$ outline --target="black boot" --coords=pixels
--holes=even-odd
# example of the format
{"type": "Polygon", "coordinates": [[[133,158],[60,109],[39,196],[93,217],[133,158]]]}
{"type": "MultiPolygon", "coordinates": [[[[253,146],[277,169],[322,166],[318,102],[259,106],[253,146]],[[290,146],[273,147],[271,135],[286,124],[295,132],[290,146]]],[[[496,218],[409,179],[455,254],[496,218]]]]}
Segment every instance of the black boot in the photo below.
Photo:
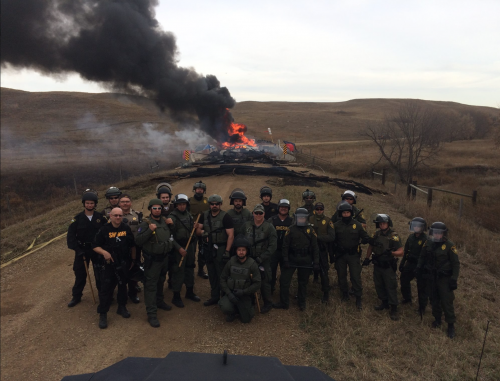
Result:
{"type": "Polygon", "coordinates": [[[236,316],[234,315],[236,314],[227,314],[226,318],[226,322],[232,322],[234,321],[236,316]]]}
{"type": "Polygon", "coordinates": [[[99,317],[99,327],[100,329],[104,329],[107,328],[107,314],[105,313],[101,313],[99,317]]]}
{"type": "Polygon", "coordinates": [[[440,328],[442,323],[441,320],[442,319],[439,319],[435,318],[435,320],[432,324],[432,326],[431,324],[432,328],[440,328]]]}
{"type": "Polygon", "coordinates": [[[210,306],[214,305],[218,303],[219,299],[215,299],[211,298],[210,299],[204,302],[204,306],[210,306]]]}
{"type": "Polygon", "coordinates": [[[184,305],[180,296],[180,292],[174,292],[174,295],[172,300],[172,304],[176,306],[176,307],[183,308],[184,306],[184,305]]]}
{"type": "Polygon", "coordinates": [[[167,311],[170,311],[172,308],[173,307],[164,302],[166,301],[162,301],[158,303],[157,304],[157,308],[167,311]]]}
{"type": "Polygon", "coordinates": [[[408,304],[412,305],[412,299],[402,299],[404,300],[400,303],[403,304],[408,304]]]}
{"type": "Polygon", "coordinates": [[[349,290],[349,295],[354,295],[355,293],[353,288],[351,287],[349,290]]]}
{"type": "Polygon", "coordinates": [[[263,314],[268,312],[273,308],[273,304],[270,302],[265,302],[264,306],[261,309],[261,313],[263,314]]]}
{"type": "Polygon", "coordinates": [[[356,306],[358,310],[362,310],[362,301],[361,297],[356,297],[356,306]]]}
{"type": "Polygon", "coordinates": [[[168,285],[168,289],[172,289],[173,288],[172,284],[172,280],[169,278],[167,281],[168,285]]]}
{"type": "Polygon", "coordinates": [[[119,305],[117,310],[117,314],[121,315],[124,318],[130,318],[131,315],[130,314],[125,305],[119,305]]]}
{"type": "Polygon", "coordinates": [[[389,309],[390,308],[387,300],[383,300],[380,305],[374,307],[374,308],[376,311],[380,311],[385,309],[389,309]]]}
{"type": "Polygon", "coordinates": [[[455,330],[454,323],[448,323],[448,325],[447,336],[451,339],[453,339],[455,336],[455,330]]]}
{"type": "Polygon", "coordinates": [[[398,309],[397,310],[397,305],[391,305],[390,318],[395,321],[399,320],[398,309]]]}
{"type": "Polygon", "coordinates": [[[208,279],[209,278],[207,272],[206,274],[202,268],[200,268],[197,275],[202,278],[204,279],[208,279]]]}
{"type": "Polygon", "coordinates": [[[327,304],[329,300],[329,292],[325,292],[324,291],[323,296],[321,300],[322,303],[326,303],[327,304]]]}
{"type": "Polygon", "coordinates": [[[284,304],[280,302],[276,304],[273,304],[273,308],[276,309],[283,309],[288,310],[289,308],[289,306],[284,304]]]}
{"type": "Polygon", "coordinates": [[[153,327],[155,328],[160,327],[160,323],[156,316],[149,316],[148,319],[149,324],[153,327]]]}
{"type": "Polygon", "coordinates": [[[135,304],[137,304],[141,301],[140,300],[137,295],[129,295],[130,300],[135,304]]]}
{"type": "Polygon", "coordinates": [[[69,307],[73,307],[77,305],[77,304],[81,302],[81,298],[79,298],[73,297],[71,301],[69,302],[67,306],[69,307]]]}
{"type": "Polygon", "coordinates": [[[346,302],[350,300],[349,293],[347,292],[343,292],[342,296],[341,301],[346,302]]]}
{"type": "Polygon", "coordinates": [[[196,302],[200,302],[201,299],[194,293],[193,288],[194,287],[188,287],[186,291],[186,293],[185,298],[196,302]]]}

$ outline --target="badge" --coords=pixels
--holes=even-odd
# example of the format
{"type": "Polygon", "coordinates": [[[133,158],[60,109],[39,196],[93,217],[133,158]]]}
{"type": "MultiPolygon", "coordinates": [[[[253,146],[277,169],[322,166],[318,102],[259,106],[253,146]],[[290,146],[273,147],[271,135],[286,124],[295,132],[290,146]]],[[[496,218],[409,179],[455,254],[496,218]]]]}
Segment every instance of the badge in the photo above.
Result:
{"type": "Polygon", "coordinates": [[[451,250],[454,254],[457,254],[457,250],[455,246],[453,246],[452,245],[451,250]]]}
{"type": "Polygon", "coordinates": [[[136,219],[136,217],[133,217],[134,222],[136,219]]]}
{"type": "Polygon", "coordinates": [[[394,235],[392,238],[393,241],[398,242],[399,240],[399,236],[398,235],[394,235]]]}
{"type": "Polygon", "coordinates": [[[310,233],[310,229],[308,227],[307,231],[308,235],[310,233]]]}
{"type": "Polygon", "coordinates": [[[441,247],[442,250],[445,250],[446,248],[446,244],[443,244],[441,247]]]}
{"type": "Polygon", "coordinates": [[[356,229],[356,224],[353,224],[353,229],[356,229]]]}
{"type": "Polygon", "coordinates": [[[326,220],[323,220],[322,223],[324,226],[326,224],[326,220]]]}
{"type": "Polygon", "coordinates": [[[418,243],[419,246],[422,245],[422,240],[419,240],[418,243]]]}
{"type": "Polygon", "coordinates": [[[207,200],[204,200],[205,205],[207,202],[207,200]]]}
{"type": "Polygon", "coordinates": [[[99,223],[100,223],[100,219],[97,219],[96,222],[99,223]]]}

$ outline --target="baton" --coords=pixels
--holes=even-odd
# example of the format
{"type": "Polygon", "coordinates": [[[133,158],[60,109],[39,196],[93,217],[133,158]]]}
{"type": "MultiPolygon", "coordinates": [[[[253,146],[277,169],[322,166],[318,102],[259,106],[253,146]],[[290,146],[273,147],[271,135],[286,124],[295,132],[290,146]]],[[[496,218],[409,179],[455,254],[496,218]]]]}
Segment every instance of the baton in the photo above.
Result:
{"type": "MultiPolygon", "coordinates": [[[[258,312],[261,313],[260,305],[259,300],[259,298],[256,290],[255,295],[256,302],[257,304],[258,312]]],[[[253,274],[250,274],[250,278],[253,279],[253,274]]]]}
{"type": "Polygon", "coordinates": [[[90,276],[89,272],[88,267],[85,256],[83,256],[84,264],[86,271],[88,280],[92,294],[93,299],[94,303],[95,305],[96,303],[96,301],[94,293],[90,276]]]}
{"type": "MultiPolygon", "coordinates": [[[[189,246],[193,235],[197,224],[201,215],[201,214],[202,213],[198,214],[197,218],[194,224],[193,229],[190,236],[185,249],[187,252],[187,249],[189,246]]],[[[179,264],[179,267],[181,267],[184,259],[184,257],[182,257],[179,264]]]]}

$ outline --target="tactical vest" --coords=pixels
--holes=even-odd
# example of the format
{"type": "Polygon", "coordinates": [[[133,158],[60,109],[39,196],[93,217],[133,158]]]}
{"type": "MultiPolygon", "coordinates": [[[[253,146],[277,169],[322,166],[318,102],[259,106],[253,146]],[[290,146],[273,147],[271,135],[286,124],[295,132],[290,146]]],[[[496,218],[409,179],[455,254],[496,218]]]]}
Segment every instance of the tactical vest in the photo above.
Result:
{"type": "Polygon", "coordinates": [[[213,217],[210,210],[204,212],[204,217],[203,228],[204,232],[211,235],[208,242],[211,245],[216,244],[219,246],[227,243],[228,237],[226,230],[223,226],[223,219],[226,214],[227,213],[221,210],[217,216],[213,217]]]}
{"type": "Polygon", "coordinates": [[[382,230],[377,230],[373,235],[374,240],[373,251],[374,257],[379,261],[386,262],[394,260],[394,256],[386,253],[387,250],[391,250],[395,247],[394,242],[394,237],[398,237],[396,232],[389,228],[387,234],[382,234],[382,230]]]}
{"type": "Polygon", "coordinates": [[[160,221],[155,220],[152,218],[144,218],[144,222],[148,224],[155,224],[157,227],[153,233],[142,247],[144,252],[148,254],[157,255],[165,255],[169,253],[173,248],[173,244],[170,239],[171,233],[169,228],[163,216],[162,215],[160,221]]]}
{"type": "Polygon", "coordinates": [[[131,209],[129,213],[127,214],[124,213],[123,218],[127,218],[128,221],[127,224],[130,228],[135,238],[139,227],[139,216],[137,212],[131,209]]]}
{"type": "Polygon", "coordinates": [[[198,214],[204,213],[205,211],[210,210],[210,205],[209,207],[208,199],[204,196],[202,200],[198,200],[194,197],[190,197],[189,200],[189,211],[195,220],[196,219],[198,214]]]}
{"type": "Polygon", "coordinates": [[[229,276],[227,280],[227,285],[230,290],[240,289],[244,290],[250,286],[252,282],[250,275],[251,274],[250,269],[253,261],[249,261],[249,257],[244,263],[240,263],[236,257],[232,257],[230,267],[230,272],[229,276]]]}
{"type": "Polygon", "coordinates": [[[282,250],[283,242],[286,232],[293,222],[293,219],[289,216],[288,216],[282,221],[278,215],[277,216],[273,216],[269,221],[275,228],[275,229],[277,233],[277,248],[278,250],[282,250]]]}
{"type": "Polygon", "coordinates": [[[338,221],[334,224],[336,238],[335,241],[337,245],[337,252],[341,253],[344,251],[350,254],[360,253],[359,243],[360,239],[360,230],[363,230],[362,225],[356,220],[352,220],[346,225],[342,220],[338,221]]]}
{"type": "Polygon", "coordinates": [[[247,209],[242,209],[242,213],[237,213],[233,208],[226,213],[232,218],[234,226],[235,236],[236,237],[240,232],[240,234],[244,234],[243,230],[242,229],[245,223],[252,220],[253,218],[252,213],[247,209]]]}
{"type": "Polygon", "coordinates": [[[413,234],[410,235],[407,240],[408,250],[405,254],[405,260],[413,264],[417,264],[423,246],[427,239],[427,235],[425,233],[421,233],[419,237],[417,237],[413,234]]]}
{"type": "Polygon", "coordinates": [[[327,235],[328,233],[328,228],[329,218],[323,215],[323,216],[314,215],[309,217],[309,222],[314,228],[318,236],[321,235],[327,235]]]}
{"type": "Polygon", "coordinates": [[[303,208],[307,210],[308,210],[309,216],[311,216],[315,215],[315,212],[314,205],[308,205],[305,204],[299,208],[303,208]]]}
{"type": "Polygon", "coordinates": [[[251,244],[251,252],[250,257],[255,258],[259,257],[262,252],[266,251],[269,245],[269,229],[271,228],[271,224],[265,221],[257,228],[253,222],[246,223],[244,228],[245,230],[244,234],[251,244]]]}
{"type": "Polygon", "coordinates": [[[175,241],[181,246],[184,247],[186,246],[190,236],[193,228],[194,222],[193,218],[190,213],[186,211],[183,213],[175,209],[169,216],[173,220],[175,228],[174,237],[175,241]]]}
{"type": "Polygon", "coordinates": [[[451,241],[441,242],[433,242],[428,239],[425,243],[426,249],[423,253],[425,256],[425,265],[426,269],[432,271],[436,271],[441,276],[451,276],[453,271],[452,264],[450,258],[450,253],[451,249],[454,245],[451,241]]]}
{"type": "Polygon", "coordinates": [[[312,263],[313,256],[312,253],[312,240],[313,228],[312,226],[302,227],[298,227],[295,225],[291,226],[289,234],[291,235],[289,251],[289,257],[310,257],[312,263]]]}

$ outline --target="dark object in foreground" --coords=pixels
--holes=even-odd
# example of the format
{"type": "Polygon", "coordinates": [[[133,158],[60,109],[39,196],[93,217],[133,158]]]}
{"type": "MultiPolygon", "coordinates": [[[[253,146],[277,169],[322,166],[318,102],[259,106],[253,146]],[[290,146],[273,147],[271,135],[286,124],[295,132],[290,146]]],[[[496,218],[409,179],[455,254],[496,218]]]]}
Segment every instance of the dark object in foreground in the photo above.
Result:
{"type": "Polygon", "coordinates": [[[113,380],[128,381],[139,381],[143,380],[154,381],[182,381],[186,380],[195,381],[232,381],[236,380],[253,381],[335,381],[315,367],[297,366],[285,366],[275,357],[246,356],[242,355],[213,354],[176,352],[172,352],[164,358],[151,358],[129,357],[115,364],[96,373],[63,377],[62,381],[109,381],[113,380]],[[197,364],[197,366],[186,367],[185,364],[197,364]]]}

